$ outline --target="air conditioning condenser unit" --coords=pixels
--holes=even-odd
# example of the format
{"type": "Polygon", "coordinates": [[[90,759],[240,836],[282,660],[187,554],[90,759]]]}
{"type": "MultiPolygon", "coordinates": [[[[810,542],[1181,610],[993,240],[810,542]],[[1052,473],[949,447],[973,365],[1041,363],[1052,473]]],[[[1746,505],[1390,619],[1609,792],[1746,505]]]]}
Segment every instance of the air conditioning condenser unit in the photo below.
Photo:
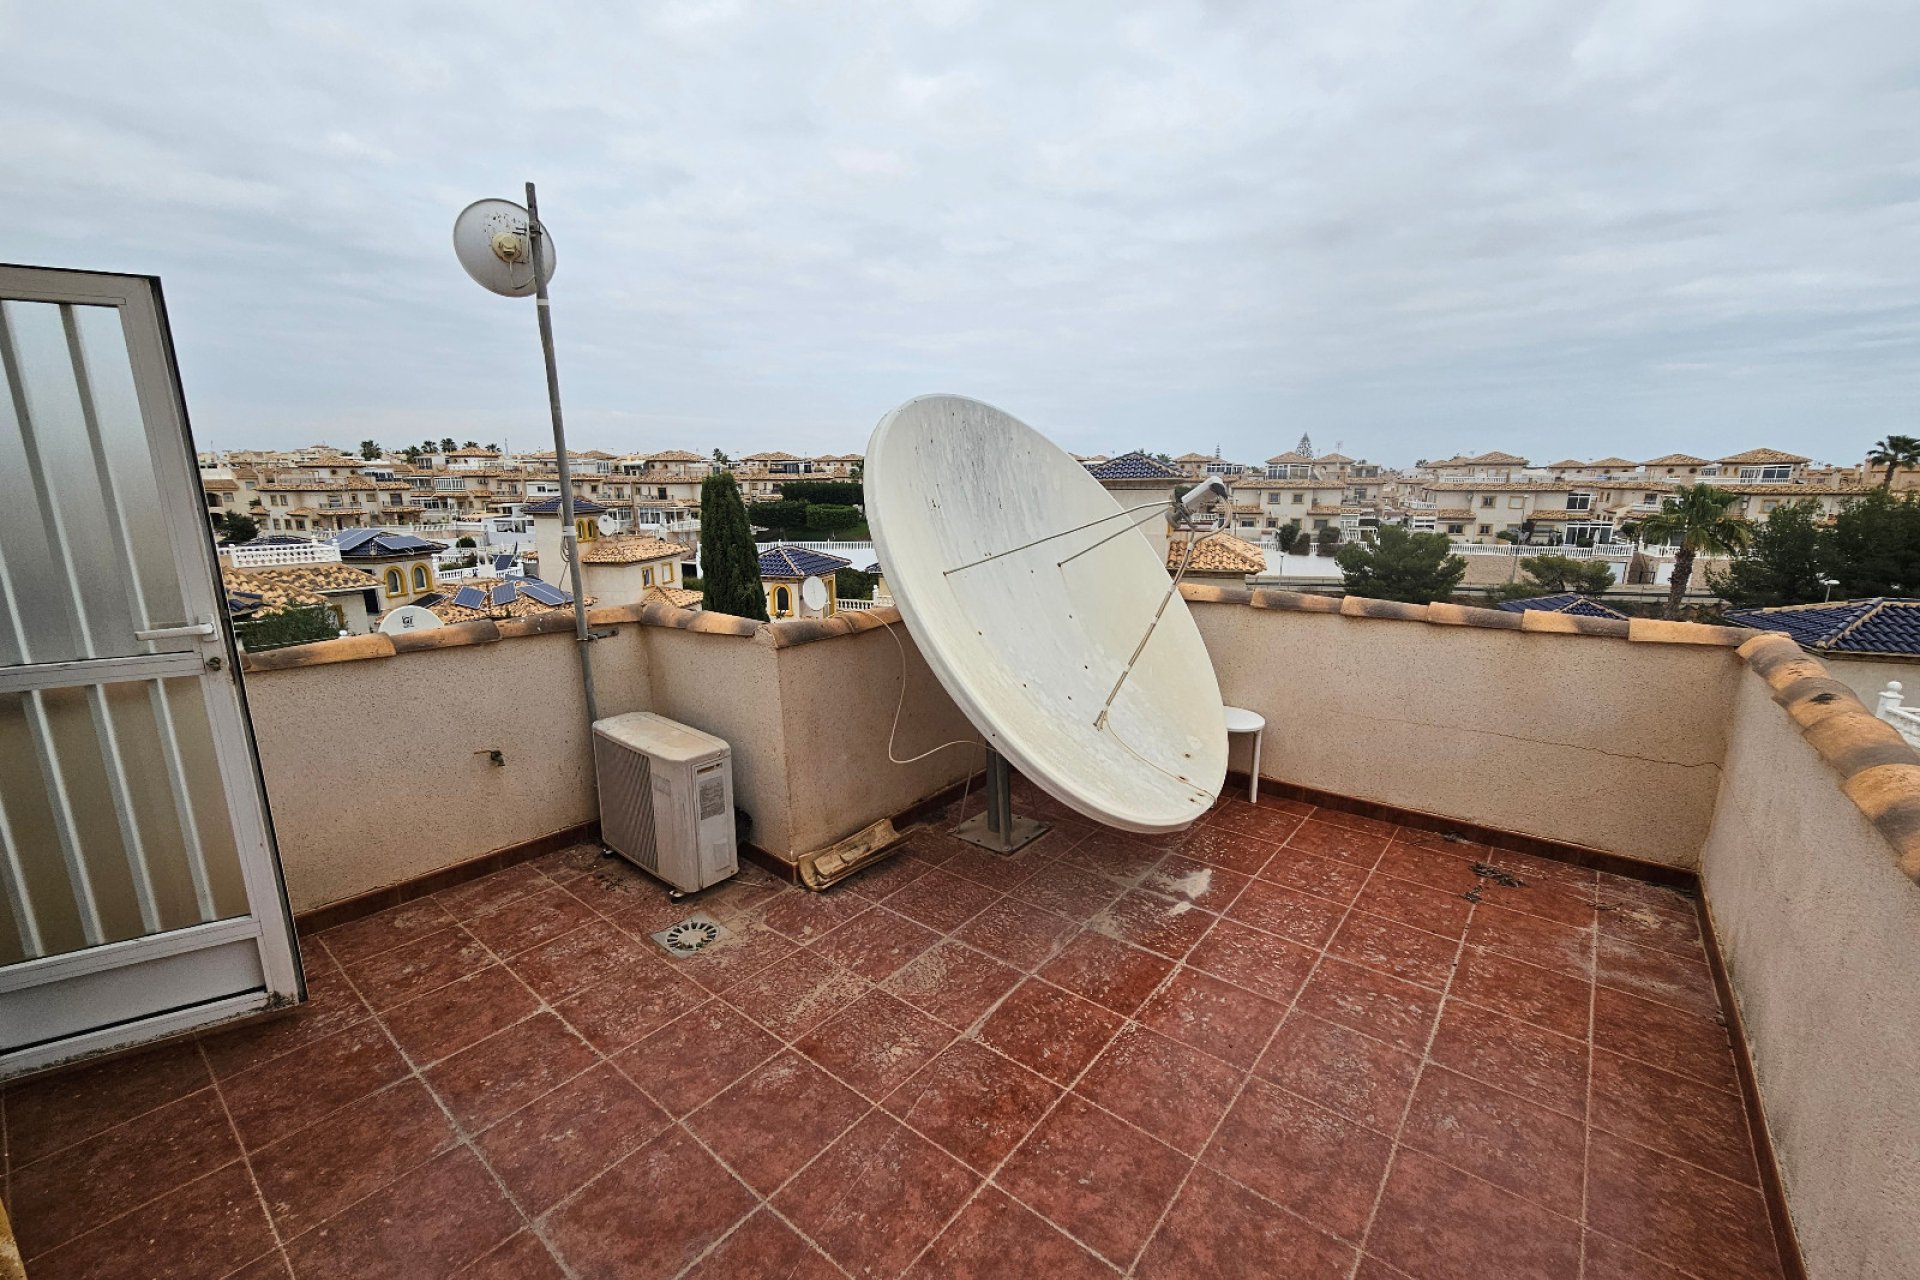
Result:
{"type": "Polygon", "coordinates": [[[651,712],[635,712],[598,720],[593,726],[593,750],[600,805],[602,843],[681,893],[692,893],[733,876],[738,868],[729,744],[716,737],[651,712]]]}

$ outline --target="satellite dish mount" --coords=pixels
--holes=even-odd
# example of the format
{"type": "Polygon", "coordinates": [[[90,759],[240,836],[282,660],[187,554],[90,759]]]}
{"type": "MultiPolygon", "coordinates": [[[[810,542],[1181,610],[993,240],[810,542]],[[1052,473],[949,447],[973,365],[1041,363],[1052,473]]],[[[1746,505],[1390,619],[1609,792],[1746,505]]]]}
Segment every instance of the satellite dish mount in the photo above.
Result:
{"type": "Polygon", "coordinates": [[[556,263],[551,239],[539,216],[535,183],[525,183],[525,207],[500,199],[484,199],[471,204],[457,217],[453,235],[455,253],[465,271],[486,290],[506,297],[534,296],[548,392],[560,494],[561,552],[569,571],[585,703],[590,724],[599,718],[589,650],[591,640],[576,544],[576,523],[570,467],[567,450],[547,287],[556,263]]]}
{"type": "Polygon", "coordinates": [[[1007,759],[989,745],[986,754],[985,806],[982,812],[963,820],[952,829],[951,834],[958,839],[995,853],[1006,854],[1014,852],[1045,834],[1050,829],[1050,825],[1012,811],[1011,770],[1007,759]]]}

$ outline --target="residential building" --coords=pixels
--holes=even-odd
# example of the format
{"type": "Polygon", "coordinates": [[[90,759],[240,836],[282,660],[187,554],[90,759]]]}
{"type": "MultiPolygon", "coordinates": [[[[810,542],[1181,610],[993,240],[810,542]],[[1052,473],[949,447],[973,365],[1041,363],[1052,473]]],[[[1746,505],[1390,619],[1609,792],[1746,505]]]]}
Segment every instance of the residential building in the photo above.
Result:
{"type": "Polygon", "coordinates": [[[759,572],[766,595],[767,614],[771,619],[833,617],[839,612],[836,579],[837,570],[851,566],[851,560],[797,546],[777,545],[762,549],[759,554],[759,572]],[[825,590],[825,603],[817,609],[804,600],[804,586],[808,579],[818,579],[825,590]]]}
{"type": "Polygon", "coordinates": [[[333,614],[337,630],[347,634],[363,634],[373,629],[374,621],[387,606],[382,603],[380,579],[364,569],[337,562],[238,569],[224,566],[221,573],[230,611],[236,619],[262,617],[301,607],[323,606],[333,614]]]}
{"type": "Polygon", "coordinates": [[[445,543],[379,529],[355,529],[336,534],[330,544],[338,551],[342,563],[369,572],[379,583],[381,612],[412,603],[423,596],[436,594],[439,590],[435,555],[448,549],[445,543]]]}
{"type": "Polygon", "coordinates": [[[643,600],[652,587],[678,588],[682,563],[692,557],[690,547],[641,533],[628,533],[599,537],[581,544],[580,557],[585,592],[603,604],[625,604],[643,600]]]}

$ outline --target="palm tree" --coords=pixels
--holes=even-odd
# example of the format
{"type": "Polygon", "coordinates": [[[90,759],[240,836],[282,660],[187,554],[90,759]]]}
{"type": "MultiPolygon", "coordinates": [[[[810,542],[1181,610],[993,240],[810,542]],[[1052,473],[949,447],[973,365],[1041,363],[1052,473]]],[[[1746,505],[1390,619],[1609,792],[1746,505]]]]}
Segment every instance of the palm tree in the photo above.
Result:
{"type": "Polygon", "coordinates": [[[1920,466],[1920,438],[1903,435],[1889,435],[1874,445],[1866,458],[1869,465],[1885,468],[1882,487],[1890,489],[1895,472],[1899,469],[1920,466]]]}
{"type": "Polygon", "coordinates": [[[1740,496],[1705,484],[1695,484],[1664,500],[1660,511],[1646,517],[1638,526],[1638,539],[1676,546],[1671,585],[1663,613],[1667,619],[1677,618],[1682,598],[1689,581],[1697,553],[1733,554],[1745,549],[1751,539],[1751,529],[1743,517],[1732,511],[1740,496]]]}

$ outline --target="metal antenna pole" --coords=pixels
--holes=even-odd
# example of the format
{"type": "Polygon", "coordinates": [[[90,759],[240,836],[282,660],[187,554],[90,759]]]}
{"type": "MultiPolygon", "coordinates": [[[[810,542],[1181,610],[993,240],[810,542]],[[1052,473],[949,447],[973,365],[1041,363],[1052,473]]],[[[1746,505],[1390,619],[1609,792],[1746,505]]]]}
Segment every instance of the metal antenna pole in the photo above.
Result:
{"type": "Polygon", "coordinates": [[[561,551],[569,570],[585,704],[590,724],[599,718],[590,654],[591,638],[577,550],[573,493],[564,429],[546,277],[542,269],[542,242],[545,233],[538,214],[535,184],[529,181],[525,186],[529,223],[528,231],[536,290],[536,307],[543,352],[558,473],[562,534],[561,551]]]}

